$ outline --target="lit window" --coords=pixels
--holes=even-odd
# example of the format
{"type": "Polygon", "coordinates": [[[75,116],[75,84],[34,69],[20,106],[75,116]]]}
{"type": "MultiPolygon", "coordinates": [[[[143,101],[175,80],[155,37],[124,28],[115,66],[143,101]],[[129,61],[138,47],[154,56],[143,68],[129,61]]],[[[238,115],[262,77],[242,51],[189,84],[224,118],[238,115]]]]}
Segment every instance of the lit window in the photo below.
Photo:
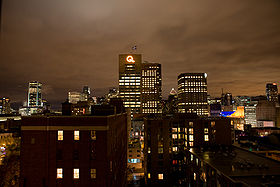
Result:
{"type": "Polygon", "coordinates": [[[208,135],[204,135],[204,139],[205,141],[209,141],[209,139],[208,135]]]}
{"type": "Polygon", "coordinates": [[[61,141],[63,140],[63,130],[58,130],[58,140],[61,141]]]}
{"type": "Polygon", "coordinates": [[[163,153],[163,148],[158,148],[158,152],[159,154],[163,153]]]}
{"type": "Polygon", "coordinates": [[[194,180],[196,180],[196,173],[194,173],[194,180]]]}
{"type": "Polygon", "coordinates": [[[63,169],[61,168],[57,168],[57,179],[59,179],[63,178],[63,169]]]}
{"type": "Polygon", "coordinates": [[[163,180],[163,174],[158,174],[158,178],[159,180],[163,180]]]}
{"type": "Polygon", "coordinates": [[[148,174],[148,178],[150,179],[151,178],[151,174],[149,172],[148,174]]]}
{"type": "Polygon", "coordinates": [[[215,121],[211,121],[211,127],[214,127],[215,125],[215,121]]]}
{"type": "Polygon", "coordinates": [[[75,179],[79,179],[79,169],[74,169],[73,172],[73,178],[75,179]]]}
{"type": "Polygon", "coordinates": [[[177,151],[177,147],[173,147],[172,149],[173,151],[177,151]]]}
{"type": "Polygon", "coordinates": [[[193,141],[194,140],[193,135],[189,135],[189,141],[193,141]]]}
{"type": "Polygon", "coordinates": [[[177,139],[177,134],[172,134],[172,138],[175,139],[177,139]]]}
{"type": "Polygon", "coordinates": [[[79,131],[77,130],[78,131],[74,131],[74,140],[79,140],[79,131]]]}
{"type": "Polygon", "coordinates": [[[151,149],[152,148],[148,147],[148,153],[151,153],[151,149]]]}
{"type": "Polygon", "coordinates": [[[94,179],[96,178],[96,169],[91,169],[91,178],[94,179]]]}
{"type": "Polygon", "coordinates": [[[193,142],[189,142],[189,146],[192,147],[193,147],[193,142]]]}
{"type": "Polygon", "coordinates": [[[193,134],[193,128],[189,128],[189,134],[193,134]]]}
{"type": "Polygon", "coordinates": [[[191,161],[193,161],[193,155],[191,153],[191,161]]]}
{"type": "Polygon", "coordinates": [[[91,131],[91,138],[92,140],[96,140],[96,131],[91,131]]]}
{"type": "Polygon", "coordinates": [[[204,133],[207,134],[208,132],[208,128],[204,128],[204,133]]]}

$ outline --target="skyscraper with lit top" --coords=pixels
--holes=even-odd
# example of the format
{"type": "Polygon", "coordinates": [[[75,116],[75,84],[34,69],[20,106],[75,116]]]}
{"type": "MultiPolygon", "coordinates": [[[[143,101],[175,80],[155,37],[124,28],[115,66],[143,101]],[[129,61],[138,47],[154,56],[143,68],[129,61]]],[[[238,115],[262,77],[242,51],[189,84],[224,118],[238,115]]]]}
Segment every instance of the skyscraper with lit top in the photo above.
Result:
{"type": "Polygon", "coordinates": [[[141,87],[141,112],[144,113],[162,113],[162,108],[161,104],[162,96],[162,90],[161,69],[161,64],[157,63],[143,63],[142,66],[141,87]]]}
{"type": "Polygon", "coordinates": [[[119,95],[120,97],[123,101],[125,107],[131,109],[131,113],[140,113],[141,101],[140,102],[141,88],[141,70],[142,58],[141,54],[120,54],[119,57],[119,95]]]}
{"type": "Polygon", "coordinates": [[[207,95],[207,74],[205,73],[183,73],[178,76],[178,112],[181,113],[195,113],[200,116],[208,116],[207,95]]]}

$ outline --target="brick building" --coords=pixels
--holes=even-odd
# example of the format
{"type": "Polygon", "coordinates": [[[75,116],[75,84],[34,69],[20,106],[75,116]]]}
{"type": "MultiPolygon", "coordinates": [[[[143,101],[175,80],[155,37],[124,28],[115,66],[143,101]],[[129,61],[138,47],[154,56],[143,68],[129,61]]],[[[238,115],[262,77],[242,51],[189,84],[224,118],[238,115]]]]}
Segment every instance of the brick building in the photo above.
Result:
{"type": "Polygon", "coordinates": [[[127,113],[107,116],[82,116],[36,117],[24,117],[22,120],[21,166],[20,177],[20,186],[25,187],[75,186],[105,186],[109,187],[116,186],[125,186],[126,182],[127,148],[127,113]]]}
{"type": "Polygon", "coordinates": [[[206,147],[220,145],[226,145],[228,146],[232,144],[230,119],[224,118],[200,118],[194,114],[179,114],[172,117],[146,118],[144,122],[145,124],[145,140],[144,157],[145,177],[148,184],[153,186],[167,184],[178,184],[178,185],[186,183],[186,176],[185,172],[186,166],[186,150],[195,147],[206,147]]]}

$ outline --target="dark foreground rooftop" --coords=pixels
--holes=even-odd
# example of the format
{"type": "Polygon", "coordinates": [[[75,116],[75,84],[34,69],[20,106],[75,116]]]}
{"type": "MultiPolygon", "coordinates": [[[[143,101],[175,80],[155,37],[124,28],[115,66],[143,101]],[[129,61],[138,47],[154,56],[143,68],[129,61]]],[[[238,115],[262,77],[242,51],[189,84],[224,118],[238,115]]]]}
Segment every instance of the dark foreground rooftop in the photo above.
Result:
{"type": "Polygon", "coordinates": [[[275,185],[276,184],[280,185],[280,162],[264,157],[252,152],[251,152],[234,146],[224,150],[202,150],[199,148],[194,148],[189,150],[199,158],[209,165],[214,168],[222,174],[234,180],[235,181],[239,181],[244,183],[250,186],[268,186],[271,184],[275,185]]]}

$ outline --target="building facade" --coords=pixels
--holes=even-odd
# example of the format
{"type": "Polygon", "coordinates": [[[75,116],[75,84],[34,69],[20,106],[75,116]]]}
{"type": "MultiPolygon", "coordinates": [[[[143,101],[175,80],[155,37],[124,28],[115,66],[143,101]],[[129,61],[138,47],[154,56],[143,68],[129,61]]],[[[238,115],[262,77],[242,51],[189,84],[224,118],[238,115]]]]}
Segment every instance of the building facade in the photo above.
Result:
{"type": "Polygon", "coordinates": [[[256,104],[252,105],[244,106],[244,120],[246,125],[251,125],[251,127],[255,127],[257,126],[256,113],[256,105],[258,104],[256,104]]]}
{"type": "Polygon", "coordinates": [[[165,117],[156,119],[152,118],[148,118],[144,120],[145,126],[144,161],[145,177],[148,184],[153,186],[170,185],[181,185],[187,183],[185,174],[186,160],[185,154],[187,149],[198,147],[207,147],[221,145],[229,146],[232,144],[230,119],[224,118],[198,118],[198,116],[194,114],[179,114],[172,117],[165,117]]]}
{"type": "Polygon", "coordinates": [[[80,92],[76,92],[70,91],[72,92],[68,92],[68,97],[69,103],[76,104],[77,104],[77,102],[81,101],[81,96],[82,98],[81,94],[82,95],[80,92]]]}
{"type": "Polygon", "coordinates": [[[208,116],[207,94],[207,74],[205,73],[183,73],[178,76],[178,111],[181,113],[195,113],[200,116],[208,116]]]}
{"type": "Polygon", "coordinates": [[[10,99],[8,98],[1,98],[0,101],[0,114],[11,114],[10,99]]]}
{"type": "Polygon", "coordinates": [[[42,117],[24,117],[22,120],[21,133],[21,155],[20,186],[24,187],[53,186],[100,186],[109,187],[113,186],[118,187],[126,186],[127,146],[127,113],[120,114],[107,116],[82,116],[78,117],[64,116],[54,117],[56,116],[42,117]]]}
{"type": "Polygon", "coordinates": [[[42,83],[41,83],[37,81],[31,81],[33,82],[29,82],[28,95],[28,107],[41,107],[43,106],[42,99],[42,90],[41,92],[42,87],[42,83]]]}
{"type": "Polygon", "coordinates": [[[131,114],[136,113],[140,113],[141,101],[140,102],[141,88],[141,70],[142,58],[141,54],[120,54],[119,57],[119,96],[122,100],[123,98],[124,105],[126,108],[130,108],[131,110],[131,114]]]}
{"type": "Polygon", "coordinates": [[[141,87],[141,113],[147,114],[152,113],[162,113],[162,107],[161,103],[162,97],[162,89],[161,68],[161,64],[155,63],[143,63],[142,66],[141,87]]]}
{"type": "Polygon", "coordinates": [[[267,83],[266,86],[266,92],[267,100],[273,102],[278,103],[278,91],[277,84],[275,83],[267,83]]]}

